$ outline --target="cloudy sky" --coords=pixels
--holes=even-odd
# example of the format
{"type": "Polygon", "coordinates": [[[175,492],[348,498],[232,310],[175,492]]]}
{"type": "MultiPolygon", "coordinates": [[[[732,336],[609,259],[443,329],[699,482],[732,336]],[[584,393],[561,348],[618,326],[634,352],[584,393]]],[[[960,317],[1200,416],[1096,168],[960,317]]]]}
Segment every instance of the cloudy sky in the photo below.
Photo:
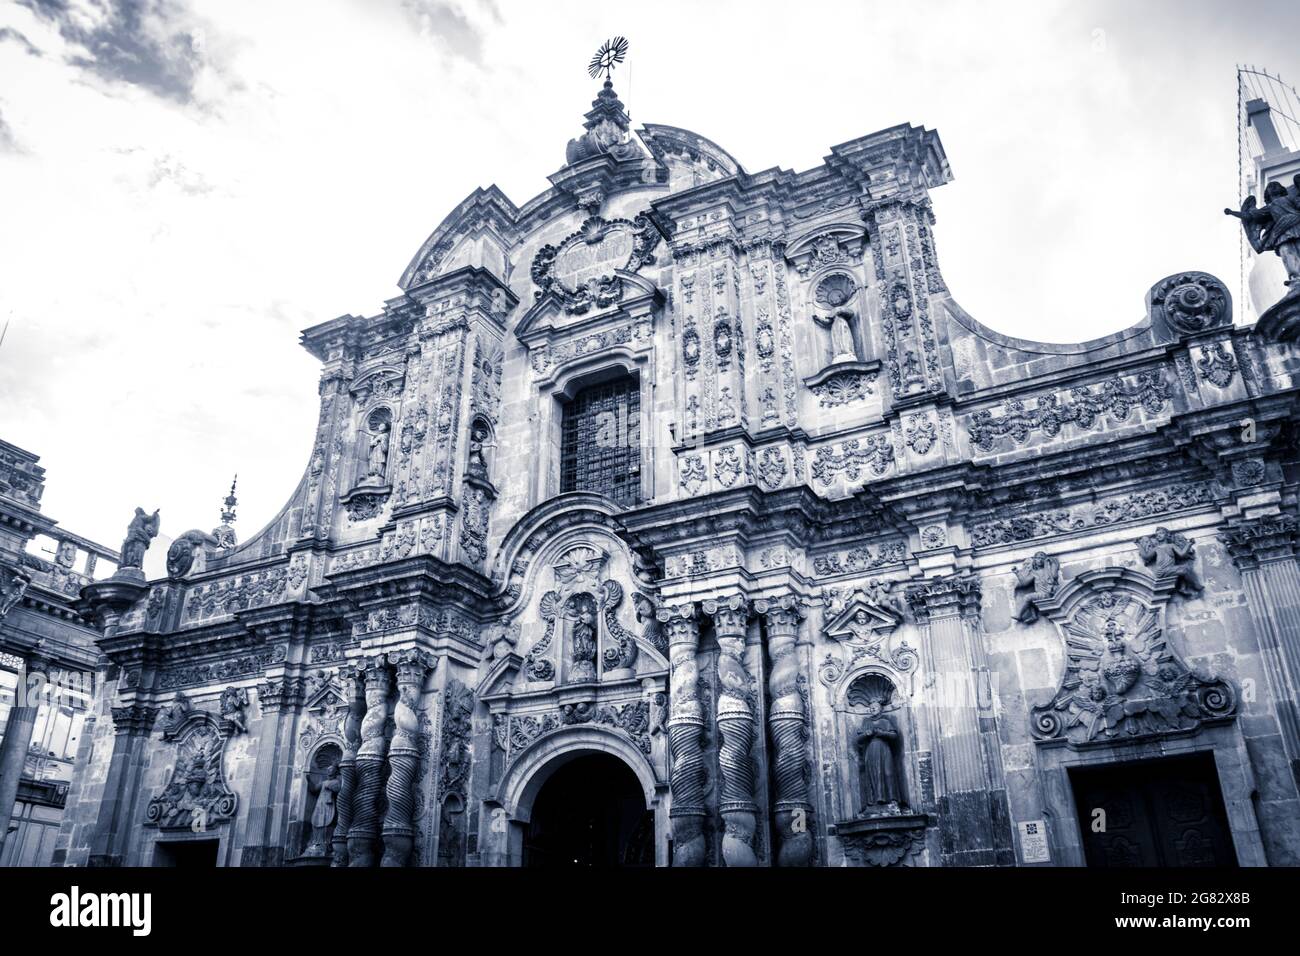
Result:
{"type": "Polygon", "coordinates": [[[0,350],[0,437],[39,454],[48,472],[44,511],[66,527],[116,548],[135,505],[162,508],[164,536],[214,525],[231,473],[240,472],[240,536],[248,538],[283,505],[308,459],[316,413],[317,363],[297,345],[297,331],[340,314],[375,312],[426,235],[472,188],[495,182],[520,204],[545,188],[596,89],[584,66],[601,39],[623,33],[633,46],[615,84],[637,122],[662,122],[697,130],[726,147],[749,169],[814,167],[834,144],[904,121],[939,130],[956,180],[934,193],[940,261],[957,300],[980,321],[1004,333],[1058,341],[1102,336],[1139,320],[1147,288],[1176,269],[1207,269],[1237,289],[1238,235],[1220,211],[1237,200],[1235,63],[1264,64],[1294,82],[1300,74],[1300,8],[1291,2],[873,2],[558,2],[535,0],[316,0],[300,3],[224,0],[0,0],[0,323],[11,323],[0,350]]]}

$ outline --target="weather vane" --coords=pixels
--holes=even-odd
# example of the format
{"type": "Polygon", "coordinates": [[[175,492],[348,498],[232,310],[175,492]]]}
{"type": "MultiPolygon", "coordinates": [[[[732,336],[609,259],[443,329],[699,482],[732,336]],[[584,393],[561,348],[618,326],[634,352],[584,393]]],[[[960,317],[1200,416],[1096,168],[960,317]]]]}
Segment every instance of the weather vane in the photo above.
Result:
{"type": "Polygon", "coordinates": [[[603,72],[608,83],[614,67],[625,59],[629,46],[628,40],[621,36],[617,36],[612,39],[606,41],[598,50],[591,60],[588,67],[589,76],[596,78],[603,72]]]}

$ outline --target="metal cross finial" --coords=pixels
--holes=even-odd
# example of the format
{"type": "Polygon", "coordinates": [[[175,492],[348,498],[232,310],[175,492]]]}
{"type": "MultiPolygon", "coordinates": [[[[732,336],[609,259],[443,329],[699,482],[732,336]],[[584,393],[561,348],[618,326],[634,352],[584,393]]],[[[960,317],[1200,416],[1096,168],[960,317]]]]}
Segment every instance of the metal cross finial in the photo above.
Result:
{"type": "Polygon", "coordinates": [[[596,79],[603,71],[609,83],[613,68],[624,60],[629,47],[628,41],[621,35],[606,41],[598,50],[589,63],[588,70],[590,76],[596,79]]]}

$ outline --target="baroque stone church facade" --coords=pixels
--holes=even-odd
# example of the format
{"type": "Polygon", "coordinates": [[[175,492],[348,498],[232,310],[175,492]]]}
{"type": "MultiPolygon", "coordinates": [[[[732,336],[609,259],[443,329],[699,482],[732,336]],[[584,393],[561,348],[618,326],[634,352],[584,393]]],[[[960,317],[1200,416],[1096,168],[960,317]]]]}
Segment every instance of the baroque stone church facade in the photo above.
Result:
{"type": "Polygon", "coordinates": [[[82,591],[107,661],[104,702],[68,803],[56,859],[70,865],[498,865],[588,863],[676,866],[1280,865],[1300,863],[1300,567],[1297,563],[1297,351],[1233,324],[1231,294],[1217,278],[1190,270],[1155,283],[1140,322],[1084,344],[1041,344],[994,333],[959,308],[939,271],[929,192],[951,178],[938,134],[905,124],[835,146],[816,169],[750,172],[704,136],[662,124],[635,130],[607,80],[548,190],[519,207],[496,188],[474,190],[430,235],[376,315],[345,315],[304,331],[301,343],[322,363],[319,418],[310,462],[280,515],[249,541],[192,532],[171,545],[168,577],[147,582],[125,546],[121,572],[82,591]]]}

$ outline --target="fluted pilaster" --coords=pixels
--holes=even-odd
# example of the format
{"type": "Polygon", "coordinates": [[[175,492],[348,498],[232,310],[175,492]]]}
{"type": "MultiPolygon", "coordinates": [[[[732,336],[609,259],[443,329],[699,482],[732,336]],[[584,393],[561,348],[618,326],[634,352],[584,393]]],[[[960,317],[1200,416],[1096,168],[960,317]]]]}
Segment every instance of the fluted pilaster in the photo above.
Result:
{"type": "Polygon", "coordinates": [[[347,837],[349,867],[371,867],[375,861],[375,846],[379,833],[378,805],[382,787],[382,777],[387,748],[385,726],[388,716],[387,703],[391,685],[385,657],[381,654],[366,661],[364,668],[364,692],[366,707],[360,730],[361,740],[356,759],[356,789],[352,799],[353,815],[347,837]]]}
{"type": "Polygon", "coordinates": [[[1300,697],[1300,561],[1300,520],[1291,515],[1276,514],[1234,521],[1218,536],[1241,574],[1249,608],[1259,638],[1265,673],[1288,756],[1296,779],[1300,781],[1300,716],[1297,712],[1297,701],[1300,697]]]}
{"type": "Polygon", "coordinates": [[[425,681],[435,662],[427,652],[417,649],[389,652],[388,658],[396,673],[398,694],[394,709],[394,733],[388,752],[389,774],[386,791],[387,807],[383,828],[384,846],[382,866],[406,866],[413,843],[415,792],[419,759],[418,743],[420,706],[425,681]]]}
{"type": "Polygon", "coordinates": [[[695,605],[659,608],[657,618],[668,641],[670,664],[670,711],[668,731],[671,760],[671,819],[674,844],[674,866],[702,866],[705,861],[705,844],[703,822],[705,817],[704,790],[705,773],[702,740],[704,725],[703,707],[699,696],[697,656],[699,636],[695,605]]]}
{"type": "Polygon", "coordinates": [[[948,791],[973,791],[985,788],[986,778],[980,742],[980,731],[977,708],[976,664],[972,651],[973,636],[967,632],[978,616],[981,590],[978,578],[966,575],[950,575],[910,586],[904,593],[918,624],[929,627],[927,647],[928,668],[934,679],[928,686],[932,697],[926,701],[939,724],[939,738],[942,742],[940,767],[941,789],[948,791]]]}
{"type": "Polygon", "coordinates": [[[806,866],[812,862],[811,804],[808,797],[808,769],[806,755],[808,719],[800,683],[801,670],[796,650],[798,631],[804,612],[801,599],[792,594],[776,599],[755,601],[754,610],[766,617],[770,669],[768,677],[769,702],[768,725],[774,751],[775,802],[774,807],[779,845],[777,864],[783,866],[806,866]]]}
{"type": "Polygon", "coordinates": [[[758,862],[753,846],[757,809],[754,798],[755,780],[753,749],[755,735],[753,687],[744,662],[745,641],[749,615],[749,604],[743,596],[734,595],[725,599],[705,601],[701,607],[713,620],[720,653],[718,664],[719,694],[717,713],[719,760],[722,781],[720,810],[724,824],[722,855],[727,866],[754,866],[758,862]]]}

